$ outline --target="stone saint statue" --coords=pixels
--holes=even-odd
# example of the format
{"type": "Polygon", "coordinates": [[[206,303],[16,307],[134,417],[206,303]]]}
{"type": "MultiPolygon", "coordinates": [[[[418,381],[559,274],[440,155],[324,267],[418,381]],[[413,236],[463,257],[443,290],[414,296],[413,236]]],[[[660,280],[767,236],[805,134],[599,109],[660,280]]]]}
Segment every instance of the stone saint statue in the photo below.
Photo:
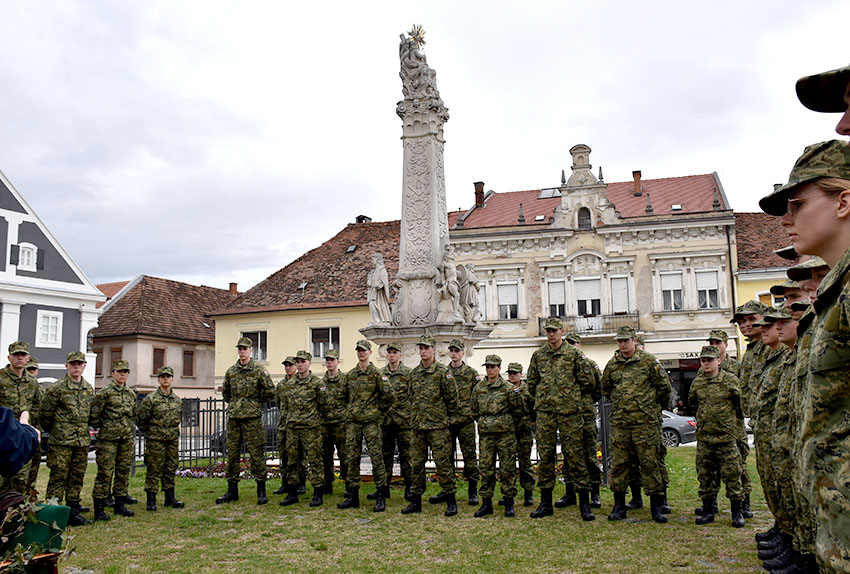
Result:
{"type": "Polygon", "coordinates": [[[463,314],[464,321],[467,323],[477,323],[479,312],[479,295],[480,287],[472,264],[467,264],[464,266],[458,264],[457,269],[459,278],[461,307],[463,314]]]}
{"type": "Polygon", "coordinates": [[[400,62],[401,66],[400,75],[403,85],[402,91],[406,99],[419,100],[436,100],[438,105],[442,105],[436,85],[436,72],[428,66],[425,55],[419,50],[419,46],[415,38],[402,34],[399,49],[400,62]]]}
{"type": "Polygon", "coordinates": [[[389,304],[390,290],[390,285],[386,268],[381,253],[375,253],[372,257],[372,262],[374,267],[369,273],[367,277],[368,292],[367,296],[371,317],[372,324],[390,323],[391,317],[389,304]]]}
{"type": "Polygon", "coordinates": [[[454,255],[450,245],[446,245],[442,261],[438,270],[438,277],[441,299],[451,299],[453,314],[460,320],[459,307],[460,294],[457,268],[454,261],[454,255]]]}

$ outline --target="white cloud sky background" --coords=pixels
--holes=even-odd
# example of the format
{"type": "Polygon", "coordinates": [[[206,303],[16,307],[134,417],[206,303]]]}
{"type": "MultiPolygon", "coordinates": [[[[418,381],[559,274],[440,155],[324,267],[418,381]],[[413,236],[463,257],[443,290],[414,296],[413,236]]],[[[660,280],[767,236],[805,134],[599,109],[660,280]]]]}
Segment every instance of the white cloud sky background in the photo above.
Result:
{"type": "Polygon", "coordinates": [[[445,128],[448,207],[470,207],[475,180],[498,192],[556,186],[571,163],[568,149],[581,142],[591,146],[594,170],[602,165],[606,182],[625,181],[639,168],[645,179],[717,172],[735,210],[757,211],[757,200],[785,178],[806,144],[833,138],[838,116],[813,113],[798,103],[793,86],[798,77],[850,64],[846,43],[850,4],[844,0],[825,1],[681,2],[375,2],[371,3],[191,2],[33,2],[4,1],[0,30],[0,167],[94,282],[129,279],[140,273],[222,287],[235,280],[243,291],[331,236],[361,213],[380,221],[399,218],[401,190],[401,122],[394,109],[401,97],[397,37],[418,22],[427,29],[425,52],[451,116],[445,128]]]}

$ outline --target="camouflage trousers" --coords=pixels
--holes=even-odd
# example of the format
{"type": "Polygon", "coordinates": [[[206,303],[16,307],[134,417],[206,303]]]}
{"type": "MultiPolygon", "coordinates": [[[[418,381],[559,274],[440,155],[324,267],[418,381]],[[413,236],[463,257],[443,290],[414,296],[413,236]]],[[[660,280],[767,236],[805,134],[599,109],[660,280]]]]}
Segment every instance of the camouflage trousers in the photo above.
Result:
{"type": "Polygon", "coordinates": [[[589,479],[591,485],[601,485],[602,473],[599,465],[597,453],[598,451],[598,431],[595,416],[589,413],[584,416],[584,431],[582,439],[586,455],[586,462],[589,479]]]}
{"type": "Polygon", "coordinates": [[[324,485],[332,485],[335,479],[334,466],[334,450],[335,448],[340,462],[340,477],[344,482],[347,476],[347,464],[345,447],[346,439],[346,424],[342,422],[322,425],[323,456],[323,481],[324,485]]]}
{"type": "Polygon", "coordinates": [[[72,446],[54,445],[48,443],[47,465],[50,470],[46,495],[47,500],[56,496],[60,503],[64,500],[66,504],[79,503],[81,491],[87,466],[88,446],[72,446]]]}
{"type": "Polygon", "coordinates": [[[428,430],[411,430],[411,470],[412,486],[411,490],[414,495],[421,495],[425,490],[426,485],[425,466],[428,455],[429,445],[436,466],[437,476],[442,491],[448,494],[456,493],[456,487],[453,468],[450,461],[451,441],[451,434],[447,428],[428,430]]]}
{"type": "Polygon", "coordinates": [[[696,470],[700,486],[699,495],[701,499],[716,498],[718,490],[714,490],[713,481],[715,474],[719,474],[726,487],[726,495],[729,500],[734,501],[743,500],[744,492],[741,485],[740,454],[736,441],[732,440],[722,440],[700,437],[697,443],[696,452],[696,470]]]}
{"type": "Polygon", "coordinates": [[[396,423],[390,423],[382,425],[382,444],[384,465],[387,476],[388,485],[392,480],[394,455],[397,446],[399,456],[400,475],[405,481],[410,480],[411,475],[410,452],[410,429],[402,427],[396,423]]]}
{"type": "Polygon", "coordinates": [[[322,443],[321,430],[319,426],[306,428],[287,428],[286,434],[287,470],[288,486],[293,487],[299,485],[301,466],[299,455],[300,451],[305,454],[308,467],[308,479],[314,489],[323,487],[324,481],[322,465],[322,443]]]}
{"type": "Polygon", "coordinates": [[[33,459],[25,464],[16,475],[9,477],[0,476],[0,493],[11,492],[18,492],[23,494],[27,494],[29,490],[30,484],[31,469],[33,466],[37,468],[40,463],[40,448],[39,451],[33,459]]]}
{"type": "MultiPolygon", "coordinates": [[[[747,466],[747,460],[750,450],[746,430],[742,427],[740,436],[737,437],[736,444],[739,450],[741,461],[741,483],[745,496],[751,493],[752,487],[747,466]]],[[[720,487],[720,475],[719,470],[715,468],[710,473],[710,482],[707,486],[707,492],[711,493],[710,496],[716,497],[720,487]]]]}
{"type": "MultiPolygon", "coordinates": [[[[802,446],[802,473],[807,481],[806,495],[810,503],[814,515],[816,532],[815,547],[817,557],[823,571],[850,573],[850,490],[847,477],[850,476],[850,448],[845,430],[841,441],[837,438],[838,432],[833,430],[835,434],[829,439],[816,435],[805,439],[802,446]]],[[[847,419],[847,411],[843,410],[839,415],[844,423],[847,419]]],[[[846,424],[841,428],[846,430],[846,424]]]]}
{"type": "Polygon", "coordinates": [[[500,433],[481,433],[480,438],[480,465],[481,483],[480,494],[482,498],[493,498],[496,480],[496,460],[498,455],[500,470],[501,495],[508,497],[516,497],[516,441],[514,433],[510,432],[500,433]]]}
{"type": "Polygon", "coordinates": [[[798,549],[801,542],[799,531],[802,525],[800,518],[797,513],[797,506],[794,485],[792,479],[794,462],[791,458],[791,452],[790,447],[792,439],[788,434],[788,428],[781,432],[775,432],[772,438],[772,456],[770,462],[772,466],[772,472],[777,480],[776,485],[777,501],[789,518],[792,537],[797,541],[798,549]]]}
{"type": "Polygon", "coordinates": [[[463,459],[463,476],[465,480],[479,481],[480,477],[478,462],[478,455],[476,449],[476,427],[474,419],[467,422],[459,424],[450,424],[449,429],[452,439],[452,445],[451,458],[452,464],[456,469],[456,443],[459,443],[460,448],[463,459]]]}
{"type": "Polygon", "coordinates": [[[532,423],[528,421],[515,421],[515,434],[517,445],[517,461],[519,472],[519,478],[520,486],[525,490],[533,490],[535,486],[535,477],[531,460],[531,456],[534,440],[534,428],[532,423]]]}
{"type": "Polygon", "coordinates": [[[548,412],[538,412],[536,429],[537,435],[537,445],[539,457],[538,472],[538,484],[541,489],[554,489],[556,474],[556,443],[559,430],[565,469],[565,478],[579,490],[590,490],[590,482],[587,466],[587,457],[583,441],[584,427],[583,417],[577,413],[570,415],[564,415],[548,412]]]}
{"type": "MultiPolygon", "coordinates": [[[[287,470],[288,466],[288,457],[286,447],[286,429],[279,427],[277,436],[278,440],[279,464],[279,470],[283,485],[287,484],[288,480],[287,470]]],[[[301,463],[299,473],[299,477],[300,483],[305,482],[308,472],[306,456],[303,450],[299,452],[298,459],[301,463]]]]}
{"type": "Polygon", "coordinates": [[[174,489],[175,485],[175,475],[178,464],[178,455],[179,437],[168,440],[155,440],[147,439],[145,443],[145,459],[146,470],[145,491],[157,493],[161,484],[163,491],[174,489]]]}
{"type": "Polygon", "coordinates": [[[766,503],[774,516],[782,533],[790,536],[793,531],[791,517],[781,503],[779,488],[779,478],[774,471],[772,460],[775,456],[771,439],[772,427],[769,422],[760,420],[754,430],[757,467],[766,503]]]}
{"type": "Polygon", "coordinates": [[[631,475],[638,474],[641,478],[641,482],[647,494],[662,494],[664,489],[662,466],[660,462],[661,427],[657,424],[623,426],[617,425],[611,425],[611,449],[612,457],[610,487],[613,492],[625,492],[629,485],[631,475]],[[637,460],[637,470],[630,471],[630,457],[633,452],[637,460]]]}
{"type": "Polygon", "coordinates": [[[115,496],[127,496],[128,490],[129,478],[134,456],[134,441],[132,436],[126,439],[113,441],[101,440],[97,441],[96,452],[97,472],[92,497],[98,499],[107,498],[111,492],[115,496]]]}
{"type": "Polygon", "coordinates": [[[41,464],[41,449],[40,447],[35,457],[30,461],[29,466],[30,466],[28,484],[27,482],[29,488],[34,488],[37,480],[41,464]]]}
{"type": "Polygon", "coordinates": [[[363,440],[365,440],[369,457],[372,465],[373,477],[376,487],[382,487],[387,485],[387,474],[384,466],[382,440],[382,434],[380,423],[376,421],[362,423],[349,422],[346,426],[346,434],[347,472],[346,485],[350,488],[360,487],[360,464],[363,440]]]}
{"type": "Polygon", "coordinates": [[[229,418],[227,422],[226,435],[227,464],[226,475],[228,481],[238,481],[240,476],[241,448],[243,441],[250,456],[251,472],[254,479],[265,482],[267,475],[267,470],[265,454],[265,432],[260,416],[248,418],[229,418]]]}

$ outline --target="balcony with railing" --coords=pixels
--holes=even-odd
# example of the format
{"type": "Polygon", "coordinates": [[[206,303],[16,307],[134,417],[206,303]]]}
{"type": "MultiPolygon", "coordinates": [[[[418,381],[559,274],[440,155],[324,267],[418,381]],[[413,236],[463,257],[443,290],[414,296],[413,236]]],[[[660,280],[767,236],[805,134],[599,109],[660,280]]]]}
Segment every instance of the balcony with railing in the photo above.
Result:
{"type": "MultiPolygon", "coordinates": [[[[625,326],[633,327],[636,331],[639,330],[639,316],[636,312],[627,314],[600,315],[590,316],[557,316],[563,321],[565,332],[574,332],[582,336],[589,335],[614,335],[619,328],[625,326]]],[[[544,325],[547,317],[538,317],[539,331],[540,336],[545,335],[544,325]]]]}

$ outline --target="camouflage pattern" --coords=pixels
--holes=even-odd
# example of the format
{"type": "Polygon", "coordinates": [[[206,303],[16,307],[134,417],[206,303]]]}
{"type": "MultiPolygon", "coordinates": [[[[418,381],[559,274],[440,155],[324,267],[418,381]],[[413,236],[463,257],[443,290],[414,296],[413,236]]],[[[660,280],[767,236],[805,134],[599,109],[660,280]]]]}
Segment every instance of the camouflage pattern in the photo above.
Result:
{"type": "Polygon", "coordinates": [[[387,485],[387,473],[384,465],[381,427],[378,420],[367,422],[355,422],[349,421],[346,426],[346,446],[348,471],[346,483],[349,488],[360,487],[360,466],[362,446],[364,439],[372,466],[372,474],[376,487],[382,487],[387,485]]]}
{"type": "Polygon", "coordinates": [[[430,447],[432,457],[435,463],[437,477],[441,490],[447,494],[456,493],[456,485],[454,477],[454,471],[450,461],[451,443],[451,437],[448,427],[443,428],[425,429],[418,428],[411,431],[411,445],[410,449],[411,463],[411,492],[415,495],[423,495],[426,486],[425,465],[428,455],[428,448],[430,447]]]}
{"type": "MultiPolygon", "coordinates": [[[[0,371],[0,406],[9,408],[13,411],[15,418],[19,418],[23,410],[30,413],[29,425],[40,428],[39,418],[41,405],[45,392],[32,375],[24,370],[21,377],[16,376],[8,363],[5,368],[0,371]]],[[[6,481],[9,489],[18,492],[26,493],[30,487],[34,486],[40,464],[40,456],[26,463],[15,477],[6,481]]]]}
{"type": "Polygon", "coordinates": [[[790,518],[791,533],[797,538],[798,523],[793,481],[788,478],[793,476],[793,468],[796,463],[791,459],[792,427],[792,416],[791,411],[792,399],[791,392],[796,379],[796,352],[790,352],[785,355],[781,366],[773,419],[773,433],[770,438],[771,458],[772,471],[777,480],[775,487],[779,503],[790,518]]]}
{"type": "Polygon", "coordinates": [[[402,478],[409,480],[411,475],[410,452],[410,375],[411,369],[400,363],[398,368],[394,371],[387,365],[380,371],[388,380],[388,384],[393,396],[393,404],[387,412],[382,425],[382,443],[384,464],[389,483],[392,479],[394,452],[398,447],[400,472],[402,478]]]}
{"type": "Polygon", "coordinates": [[[97,472],[92,498],[106,498],[111,492],[119,496],[127,495],[130,471],[132,466],[135,426],[134,422],[137,401],[135,392],[128,388],[126,384],[119,385],[114,380],[96,393],[92,402],[89,420],[89,426],[99,430],[96,448],[97,472]]]}
{"type": "Polygon", "coordinates": [[[705,443],[698,440],[696,450],[696,459],[695,463],[699,485],[699,495],[701,499],[715,498],[719,491],[715,483],[717,473],[725,485],[727,498],[731,501],[738,501],[743,500],[745,494],[741,485],[741,464],[740,453],[736,442],[705,443]]]}
{"type": "MultiPolygon", "coordinates": [[[[594,391],[582,395],[583,407],[584,407],[582,415],[584,423],[583,428],[582,442],[584,447],[586,463],[589,478],[591,485],[600,485],[602,480],[602,473],[598,461],[597,453],[598,441],[598,429],[596,423],[596,404],[602,397],[601,387],[602,371],[596,362],[583,354],[583,360],[587,362],[594,377],[594,391]]],[[[564,479],[567,480],[566,464],[564,470],[564,479]]]]}
{"type": "Polygon", "coordinates": [[[747,343],[747,348],[741,363],[740,369],[739,380],[742,392],[742,406],[745,416],[751,416],[751,404],[753,392],[753,387],[760,377],[764,366],[764,357],[768,348],[760,341],[751,341],[747,343]]]}
{"type": "Polygon", "coordinates": [[[515,386],[500,376],[493,383],[484,378],[476,384],[472,392],[471,401],[471,412],[478,421],[480,435],[481,461],[480,471],[482,483],[480,493],[483,498],[492,498],[496,479],[496,462],[497,454],[501,468],[501,491],[503,496],[512,497],[516,495],[516,439],[514,433],[514,416],[523,413],[525,408],[520,386],[515,386]]]}
{"type": "Polygon", "coordinates": [[[804,401],[808,393],[808,377],[811,340],[814,333],[816,314],[810,309],[798,320],[798,336],[794,378],[790,393],[791,399],[791,460],[796,462],[792,465],[792,483],[794,487],[796,528],[794,532],[796,548],[803,552],[815,555],[816,523],[814,513],[806,493],[808,489],[802,463],[802,436],[801,431],[804,401]]]}
{"type": "Polygon", "coordinates": [[[822,267],[828,268],[828,264],[820,256],[811,256],[810,258],[787,269],[786,273],[790,280],[799,281],[810,279],[812,275],[812,270],[822,267]]]}
{"type": "Polygon", "coordinates": [[[134,441],[132,437],[126,439],[110,440],[97,440],[96,453],[97,472],[92,494],[92,498],[106,498],[111,493],[116,496],[126,496],[128,492],[129,478],[134,456],[134,441]]]}
{"type": "MultiPolygon", "coordinates": [[[[277,426],[277,442],[280,461],[279,468],[281,473],[285,477],[288,461],[286,447],[286,436],[287,414],[284,399],[285,385],[291,378],[283,378],[277,385],[275,389],[275,404],[278,406],[279,414],[277,426]]],[[[299,452],[299,458],[301,465],[301,470],[299,471],[300,481],[303,483],[306,479],[308,471],[306,457],[303,452],[299,452]]],[[[288,356],[285,362],[290,362],[294,364],[294,358],[288,356]]],[[[287,478],[283,478],[284,482],[287,478]]]]}
{"type": "Polygon", "coordinates": [[[481,487],[479,493],[482,498],[493,498],[496,480],[496,460],[498,455],[500,470],[500,486],[502,497],[515,497],[517,492],[515,467],[516,455],[516,442],[514,432],[497,432],[493,433],[480,433],[480,446],[481,452],[480,459],[481,487]]]}
{"type": "Polygon", "coordinates": [[[226,370],[222,390],[222,396],[228,404],[227,411],[228,419],[259,418],[262,413],[262,403],[274,401],[274,385],[268,372],[261,364],[252,360],[246,365],[242,365],[238,362],[226,370]]]}
{"type": "MultiPolygon", "coordinates": [[[[739,381],[739,388],[741,391],[741,401],[742,411],[738,426],[738,434],[737,443],[741,459],[741,482],[745,495],[751,494],[752,486],[747,466],[747,461],[750,450],[749,445],[749,439],[746,429],[744,416],[745,402],[745,397],[748,393],[744,390],[739,377],[741,370],[741,364],[734,358],[727,354],[720,365],[721,371],[727,372],[737,377],[739,381]]],[[[714,482],[716,488],[715,493],[719,491],[720,479],[719,474],[714,482]]]]}
{"type": "Polygon", "coordinates": [[[523,489],[531,491],[535,485],[535,478],[533,466],[531,462],[531,455],[535,436],[534,427],[533,400],[528,390],[527,381],[522,381],[519,386],[519,393],[523,403],[522,413],[514,413],[514,423],[517,448],[517,461],[520,485],[523,489]]]}
{"type": "MultiPolygon", "coordinates": [[[[322,413],[322,448],[324,484],[332,484],[335,478],[334,469],[334,449],[336,449],[340,463],[340,475],[343,480],[347,477],[347,458],[345,453],[346,433],[346,426],[345,421],[347,405],[344,395],[344,386],[341,379],[343,375],[339,373],[334,378],[325,373],[322,378],[322,385],[325,395],[325,403],[322,413]]],[[[333,351],[338,355],[334,350],[326,352],[326,357],[333,351]]]]}
{"type": "Polygon", "coordinates": [[[166,394],[159,388],[144,397],[136,412],[136,424],[145,436],[145,461],[146,471],[145,492],[157,492],[160,486],[164,490],[173,489],[175,482],[174,477],[178,464],[178,449],[182,411],[182,399],[172,391],[166,394]]]}
{"type": "Polygon", "coordinates": [[[387,474],[384,466],[381,424],[384,414],[391,406],[393,399],[393,393],[387,377],[370,362],[364,371],[357,365],[343,376],[343,396],[348,404],[346,434],[346,446],[348,469],[347,485],[351,488],[360,486],[360,472],[361,446],[364,438],[372,465],[373,475],[377,488],[387,485],[387,474]]]}
{"type": "Polygon", "coordinates": [[[314,489],[320,489],[324,484],[324,475],[322,463],[322,438],[320,428],[316,426],[307,427],[303,426],[293,427],[289,426],[286,435],[287,467],[286,474],[290,488],[297,486],[299,483],[302,466],[299,462],[299,454],[304,453],[308,466],[308,480],[314,489]]]}
{"type": "Polygon", "coordinates": [[[64,500],[65,504],[79,503],[81,499],[80,495],[87,466],[88,446],[84,447],[54,444],[51,436],[47,451],[47,465],[50,470],[46,492],[46,499],[56,497],[60,503],[64,500]]]}
{"type": "Polygon", "coordinates": [[[144,489],[147,492],[157,492],[160,487],[164,491],[175,489],[175,474],[178,466],[179,454],[179,438],[168,440],[147,440],[145,446],[145,453],[144,458],[146,469],[146,477],[144,489]]]}
{"type": "Polygon", "coordinates": [[[283,386],[281,412],[286,414],[286,431],[285,444],[287,464],[286,473],[289,486],[297,485],[303,473],[304,460],[306,460],[308,471],[308,478],[313,486],[321,487],[324,483],[324,471],[322,459],[322,448],[321,423],[327,394],[321,381],[317,376],[310,374],[303,378],[296,374],[289,380],[280,381],[283,386]]]}
{"type": "MultiPolygon", "coordinates": [[[[741,364],[735,358],[730,356],[727,354],[720,364],[720,369],[733,375],[738,379],[741,371],[741,364]]],[[[739,380],[739,388],[740,386],[740,378],[739,380]]]]}
{"type": "Polygon", "coordinates": [[[611,425],[611,446],[612,460],[609,484],[612,492],[625,492],[630,483],[631,456],[636,457],[640,476],[641,484],[648,494],[662,494],[664,489],[664,479],[658,461],[662,441],[660,425],[656,424],[628,425],[611,425]]]}
{"type": "MultiPolygon", "coordinates": [[[[481,378],[475,369],[464,363],[459,367],[447,366],[454,380],[458,395],[457,406],[449,412],[449,429],[452,436],[453,461],[456,452],[455,443],[459,443],[463,459],[463,475],[466,480],[478,481],[480,477],[476,441],[476,430],[475,423],[472,413],[471,400],[473,388],[481,378]]],[[[488,355],[487,360],[495,361],[495,355],[488,355]]],[[[501,364],[501,358],[497,361],[501,364]]]]}
{"type": "Polygon", "coordinates": [[[234,418],[230,417],[227,422],[225,439],[227,455],[226,476],[229,481],[238,481],[240,476],[241,448],[243,441],[250,456],[250,464],[252,476],[255,480],[265,481],[267,477],[267,467],[265,453],[266,433],[260,417],[242,418],[234,418]]]}
{"type": "Polygon", "coordinates": [[[817,529],[816,552],[823,564],[839,572],[850,572],[850,495],[847,484],[850,473],[850,419],[847,415],[850,410],[850,323],[850,289],[850,250],[847,249],[820,285],[814,305],[816,326],[811,337],[806,392],[803,396],[800,432],[802,439],[802,472],[806,496],[814,512],[817,529]]]}

